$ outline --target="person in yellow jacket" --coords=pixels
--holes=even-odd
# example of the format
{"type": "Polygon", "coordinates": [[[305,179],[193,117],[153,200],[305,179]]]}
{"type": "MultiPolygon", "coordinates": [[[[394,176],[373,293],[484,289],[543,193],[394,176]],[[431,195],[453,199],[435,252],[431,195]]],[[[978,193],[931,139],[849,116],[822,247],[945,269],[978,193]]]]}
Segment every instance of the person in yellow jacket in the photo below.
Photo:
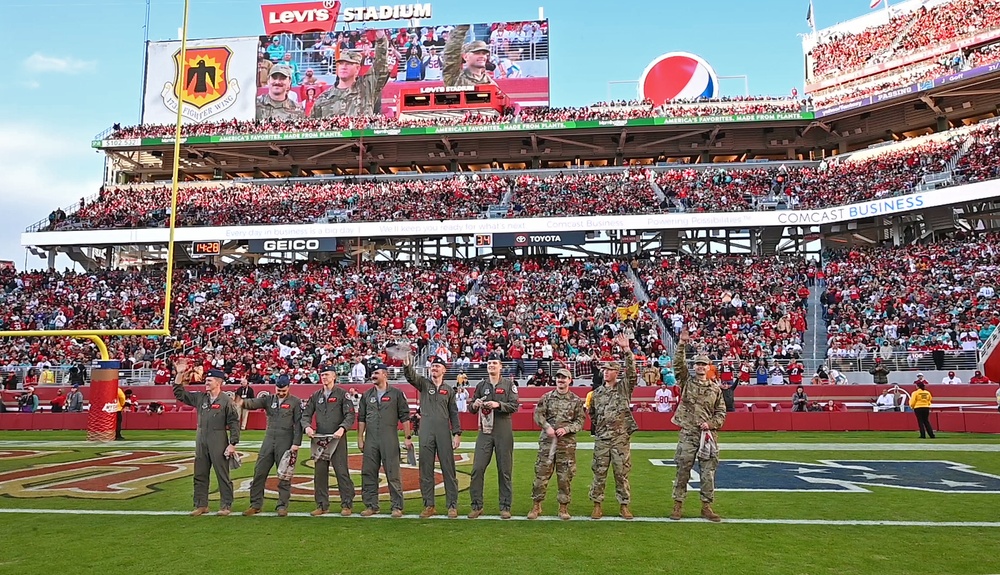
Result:
{"type": "Polygon", "coordinates": [[[932,404],[932,394],[925,389],[925,384],[918,381],[916,384],[918,389],[910,396],[909,404],[916,416],[919,428],[920,438],[926,438],[928,435],[932,440],[935,436],[929,420],[930,409],[932,404]]]}
{"type": "Polygon", "coordinates": [[[115,440],[117,441],[126,439],[121,434],[123,419],[123,412],[126,401],[126,397],[122,389],[119,387],[117,391],[116,427],[116,433],[115,440]]]}

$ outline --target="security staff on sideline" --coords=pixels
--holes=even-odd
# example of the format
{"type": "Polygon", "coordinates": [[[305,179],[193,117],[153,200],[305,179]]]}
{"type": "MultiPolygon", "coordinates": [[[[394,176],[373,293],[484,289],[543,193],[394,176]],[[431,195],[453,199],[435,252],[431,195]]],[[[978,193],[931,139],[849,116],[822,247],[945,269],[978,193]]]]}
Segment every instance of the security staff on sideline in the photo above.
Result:
{"type": "Polygon", "coordinates": [[[910,397],[909,404],[913,410],[917,419],[919,428],[920,438],[924,439],[928,437],[932,439],[936,437],[931,425],[929,418],[932,401],[932,394],[925,389],[925,383],[917,380],[916,384],[918,388],[910,397]]]}
{"type": "Polygon", "coordinates": [[[310,396],[302,414],[302,426],[306,435],[312,438],[316,435],[332,435],[332,440],[337,442],[329,458],[319,456],[314,451],[314,496],[317,507],[310,515],[319,516],[328,512],[330,503],[329,496],[329,470],[332,465],[336,475],[341,504],[341,516],[351,516],[355,491],[348,464],[348,449],[345,435],[355,422],[355,406],[343,388],[336,386],[337,379],[336,366],[326,365],[320,369],[320,379],[323,387],[310,396]],[[316,427],[312,427],[314,415],[316,427]]]}
{"type": "Polygon", "coordinates": [[[511,378],[502,376],[502,362],[498,354],[490,354],[487,360],[488,377],[479,382],[474,390],[470,412],[478,414],[478,431],[470,487],[471,511],[467,518],[474,519],[482,515],[483,503],[484,474],[496,452],[500,518],[511,519],[512,487],[511,481],[514,440],[511,415],[517,411],[519,406],[517,385],[511,378]]]}
{"type": "Polygon", "coordinates": [[[418,390],[420,399],[419,456],[420,487],[424,508],[419,517],[426,518],[436,515],[435,502],[435,473],[434,466],[435,456],[439,460],[444,482],[449,518],[457,518],[458,489],[454,453],[461,443],[461,428],[454,390],[443,381],[447,367],[445,361],[438,356],[431,357],[430,378],[418,375],[412,366],[413,356],[409,355],[404,361],[404,375],[408,382],[418,390]]]}
{"type": "MultiPolygon", "coordinates": [[[[245,399],[238,395],[234,402],[245,414],[251,410],[263,408],[267,415],[267,425],[265,434],[254,469],[253,479],[250,488],[250,507],[242,514],[249,517],[260,512],[263,505],[265,483],[272,467],[278,464],[286,451],[298,452],[301,443],[303,432],[301,421],[302,417],[302,402],[298,397],[289,394],[289,381],[279,378],[275,394],[267,394],[260,397],[245,399]]],[[[290,497],[290,479],[278,479],[278,516],[286,516],[290,497]]]]}
{"type": "Polygon", "coordinates": [[[179,359],[174,363],[177,373],[173,387],[174,396],[180,402],[195,408],[197,412],[197,422],[194,473],[194,511],[190,514],[196,517],[208,512],[210,470],[214,469],[219,487],[220,499],[220,508],[217,515],[226,516],[230,514],[234,498],[233,484],[230,478],[230,466],[228,458],[233,456],[240,438],[239,419],[236,407],[232,400],[221,391],[221,386],[227,375],[221,370],[213,369],[206,372],[204,380],[205,392],[188,392],[184,386],[201,379],[202,366],[190,367],[187,360],[179,359]]]}
{"type": "Polygon", "coordinates": [[[374,367],[372,378],[375,385],[362,395],[358,412],[358,449],[363,452],[361,497],[366,509],[360,514],[365,517],[377,514],[380,510],[379,493],[379,468],[383,468],[388,484],[392,517],[398,518],[403,516],[404,502],[400,472],[401,451],[399,446],[398,427],[402,421],[406,448],[412,449],[412,439],[407,398],[401,390],[388,384],[388,372],[385,365],[379,364],[374,367]]]}

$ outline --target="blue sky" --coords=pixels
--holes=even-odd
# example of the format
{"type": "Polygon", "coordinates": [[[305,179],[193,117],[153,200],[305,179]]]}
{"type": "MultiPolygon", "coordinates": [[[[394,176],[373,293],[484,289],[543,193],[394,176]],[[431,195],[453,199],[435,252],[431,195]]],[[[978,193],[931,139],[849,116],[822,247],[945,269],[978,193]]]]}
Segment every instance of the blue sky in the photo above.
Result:
{"type": "MultiPolygon", "coordinates": [[[[89,148],[90,140],[113,123],[134,124],[138,118],[141,87],[145,2],[141,0],[6,0],[5,20],[16,25],[6,27],[5,59],[9,67],[3,81],[9,95],[0,118],[0,260],[12,260],[22,270],[26,255],[19,242],[22,230],[54,209],[95,193],[103,177],[103,156],[89,148]]],[[[799,34],[807,32],[808,0],[707,0],[688,2],[640,0],[624,3],[509,1],[495,3],[442,0],[432,1],[434,18],[421,24],[450,24],[535,19],[541,4],[550,23],[551,104],[558,106],[580,106],[607,98],[609,81],[637,80],[649,61],[668,51],[689,51],[704,57],[722,76],[747,75],[752,94],[786,94],[795,86],[802,92],[803,60],[799,34]]],[[[262,34],[260,2],[240,0],[191,0],[189,38],[204,38],[262,34]]],[[[150,40],[176,39],[181,22],[181,0],[152,0],[150,40]]],[[[814,0],[817,27],[822,28],[869,12],[867,0],[814,0]]],[[[613,98],[633,97],[634,87],[618,85],[611,89],[613,98]]],[[[742,82],[722,81],[723,94],[743,93],[742,82]]],[[[44,267],[44,261],[29,255],[28,269],[44,267]]],[[[344,7],[365,5],[361,1],[341,0],[344,7]]]]}

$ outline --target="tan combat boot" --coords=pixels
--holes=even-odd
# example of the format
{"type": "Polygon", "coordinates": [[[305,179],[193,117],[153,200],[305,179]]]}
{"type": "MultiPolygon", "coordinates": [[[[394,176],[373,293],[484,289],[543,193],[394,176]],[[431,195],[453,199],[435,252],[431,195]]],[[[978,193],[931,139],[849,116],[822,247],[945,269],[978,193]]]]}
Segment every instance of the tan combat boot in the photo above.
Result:
{"type": "Polygon", "coordinates": [[[620,513],[621,517],[627,520],[630,520],[634,518],[634,516],[630,510],[628,504],[623,504],[620,509],[620,513]]]}
{"type": "Polygon", "coordinates": [[[437,513],[435,507],[431,506],[429,507],[425,507],[423,511],[419,514],[420,518],[428,518],[433,516],[437,513]]]}
{"type": "Polygon", "coordinates": [[[568,504],[559,504],[559,510],[558,515],[560,519],[565,520],[570,520],[571,516],[568,510],[568,504]]]}
{"type": "Polygon", "coordinates": [[[208,512],[209,511],[208,507],[199,507],[195,509],[189,514],[192,516],[199,516],[204,514],[208,512]]]}
{"type": "Polygon", "coordinates": [[[252,516],[258,514],[260,511],[260,509],[252,507],[250,507],[243,512],[243,516],[252,516]]]}
{"type": "Polygon", "coordinates": [[[602,503],[598,502],[594,502],[594,508],[591,515],[591,519],[601,519],[603,516],[602,503]]]}
{"type": "Polygon", "coordinates": [[[701,516],[706,519],[713,522],[720,522],[722,518],[717,514],[713,510],[710,503],[703,502],[702,507],[701,516]]]}
{"type": "Polygon", "coordinates": [[[680,520],[683,515],[683,502],[679,501],[675,501],[672,513],[669,517],[669,519],[674,520],[680,520]]]}
{"type": "Polygon", "coordinates": [[[541,502],[537,501],[533,504],[532,510],[527,514],[527,519],[533,520],[538,518],[542,513],[541,502]]]}

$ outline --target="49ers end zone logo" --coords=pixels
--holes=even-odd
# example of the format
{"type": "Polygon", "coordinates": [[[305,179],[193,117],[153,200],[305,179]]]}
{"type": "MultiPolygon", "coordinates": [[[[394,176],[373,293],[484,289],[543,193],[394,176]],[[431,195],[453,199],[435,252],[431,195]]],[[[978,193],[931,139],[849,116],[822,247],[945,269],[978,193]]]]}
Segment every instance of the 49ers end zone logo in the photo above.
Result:
{"type": "MultiPolygon", "coordinates": [[[[50,497],[67,497],[77,499],[126,500],[160,492],[163,483],[192,476],[194,462],[193,457],[189,452],[135,451],[111,451],[95,457],[60,463],[36,464],[0,473],[0,496],[28,499],[50,497]]],[[[297,466],[300,472],[292,479],[292,499],[300,501],[313,501],[312,461],[308,461],[297,466]]],[[[403,464],[400,469],[403,494],[407,499],[419,497],[419,469],[403,464]]],[[[0,460],[29,459],[68,453],[64,451],[24,451],[0,451],[0,460]]],[[[363,457],[359,454],[350,454],[349,465],[356,488],[360,488],[360,473],[363,457]]],[[[272,469],[265,487],[268,498],[277,498],[277,480],[272,469]]],[[[249,492],[251,477],[234,478],[238,496],[249,492]]],[[[459,490],[468,490],[471,477],[466,473],[458,472],[459,490]]],[[[388,500],[388,488],[384,474],[380,473],[380,499],[388,500]]],[[[443,475],[435,469],[435,492],[443,495],[443,475]]],[[[244,469],[253,469],[248,464],[256,460],[257,452],[243,454],[244,469]]],[[[468,454],[455,454],[456,465],[466,465],[472,462],[468,454]]],[[[336,478],[331,472],[331,492],[336,498],[336,478]]],[[[211,499],[218,499],[217,486],[213,477],[211,499]]],[[[181,489],[188,490],[191,486],[186,482],[181,489]]]]}
{"type": "Polygon", "coordinates": [[[229,77],[229,66],[233,53],[228,46],[190,47],[185,54],[185,60],[182,65],[180,49],[173,54],[175,72],[174,81],[165,84],[161,93],[165,107],[176,114],[179,99],[184,102],[183,116],[198,122],[224,111],[236,103],[240,89],[237,79],[229,77]]]}
{"type": "MultiPolygon", "coordinates": [[[[314,501],[312,466],[313,461],[307,461],[308,467],[304,464],[297,465],[297,471],[305,472],[301,474],[297,473],[291,480],[291,497],[293,501],[314,501]]],[[[402,464],[400,468],[401,487],[404,499],[414,499],[420,497],[419,467],[402,464]]],[[[356,490],[360,493],[360,474],[363,458],[362,454],[351,454],[348,458],[348,464],[356,490]]],[[[265,496],[276,499],[278,495],[277,489],[278,479],[272,472],[265,484],[265,496]]],[[[380,469],[379,478],[379,500],[389,501],[388,484],[384,474],[380,469]]],[[[237,483],[235,491],[238,497],[249,493],[251,478],[244,478],[237,483]]],[[[443,475],[438,467],[435,467],[435,495],[444,495],[443,475]]],[[[469,488],[471,478],[469,474],[459,471],[457,475],[459,492],[469,488]]],[[[338,496],[335,476],[331,468],[330,487],[331,498],[335,500],[338,496]]],[[[468,454],[455,454],[456,465],[470,464],[471,460],[468,454]]],[[[217,498],[217,493],[213,493],[213,499],[217,498]]]]}
{"type": "MultiPolygon", "coordinates": [[[[25,468],[0,473],[0,495],[18,498],[65,497],[71,498],[124,500],[156,492],[158,484],[189,475],[193,468],[193,458],[190,453],[147,451],[112,451],[93,458],[61,463],[34,465],[25,468]]],[[[46,456],[61,452],[48,451],[22,455],[22,457],[46,456]]]]}

